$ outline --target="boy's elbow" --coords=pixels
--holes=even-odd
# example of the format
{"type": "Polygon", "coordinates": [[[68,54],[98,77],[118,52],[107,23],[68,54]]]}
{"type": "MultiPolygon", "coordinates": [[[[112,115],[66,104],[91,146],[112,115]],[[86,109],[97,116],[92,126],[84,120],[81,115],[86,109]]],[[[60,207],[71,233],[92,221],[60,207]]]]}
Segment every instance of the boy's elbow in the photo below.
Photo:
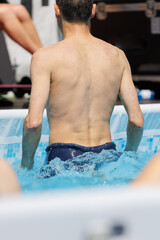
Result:
{"type": "Polygon", "coordinates": [[[29,122],[27,126],[27,128],[33,130],[33,129],[37,129],[37,128],[41,127],[42,123],[43,122],[37,121],[31,121],[33,122],[29,122]]]}
{"type": "Polygon", "coordinates": [[[142,113],[141,125],[141,128],[143,128],[144,124],[144,117],[142,113]]]}
{"type": "Polygon", "coordinates": [[[42,123],[42,120],[38,119],[33,119],[31,120],[28,115],[25,120],[25,124],[27,128],[27,129],[32,130],[36,129],[40,127],[41,127],[42,123]]]}
{"type": "Polygon", "coordinates": [[[144,124],[144,117],[142,113],[141,116],[140,114],[137,118],[131,119],[130,118],[130,122],[132,122],[136,127],[143,128],[144,124]]]}

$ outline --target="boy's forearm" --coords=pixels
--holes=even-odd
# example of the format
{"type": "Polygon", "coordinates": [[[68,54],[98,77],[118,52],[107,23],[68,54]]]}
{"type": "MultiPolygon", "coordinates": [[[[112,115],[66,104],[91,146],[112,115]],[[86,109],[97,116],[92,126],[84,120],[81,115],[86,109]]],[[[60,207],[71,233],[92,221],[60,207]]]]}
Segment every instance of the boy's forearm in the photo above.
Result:
{"type": "Polygon", "coordinates": [[[34,155],[36,151],[41,135],[41,133],[42,125],[38,126],[39,127],[31,128],[32,129],[27,128],[26,120],[24,121],[23,130],[22,148],[22,156],[21,167],[27,168],[28,170],[32,168],[34,163],[34,155]]]}
{"type": "Polygon", "coordinates": [[[141,141],[143,132],[143,127],[139,127],[132,123],[133,122],[128,121],[127,130],[127,142],[126,144],[125,151],[137,151],[139,145],[141,141]]]}

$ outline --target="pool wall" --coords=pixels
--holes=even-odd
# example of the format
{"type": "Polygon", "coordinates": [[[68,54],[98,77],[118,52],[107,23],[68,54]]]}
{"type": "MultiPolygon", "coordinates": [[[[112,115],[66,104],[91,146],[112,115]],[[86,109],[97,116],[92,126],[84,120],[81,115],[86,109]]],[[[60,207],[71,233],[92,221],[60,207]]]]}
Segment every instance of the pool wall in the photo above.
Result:
{"type": "MultiPolygon", "coordinates": [[[[11,163],[16,160],[21,159],[22,152],[21,151],[22,133],[23,123],[24,119],[27,114],[27,110],[0,110],[0,157],[9,158],[11,163]]],[[[144,124],[144,131],[142,140],[138,150],[143,151],[151,151],[154,153],[160,150],[160,104],[148,104],[140,106],[144,114],[145,123],[144,124]]],[[[111,127],[112,140],[116,143],[118,151],[123,151],[126,141],[126,136],[127,116],[126,112],[123,106],[115,106],[112,116],[110,125],[111,127]]],[[[38,148],[39,148],[36,154],[40,154],[36,157],[40,156],[45,158],[45,154],[46,154],[44,150],[48,144],[49,129],[46,114],[46,112],[44,112],[43,122],[42,133],[41,139],[38,148]]]]}

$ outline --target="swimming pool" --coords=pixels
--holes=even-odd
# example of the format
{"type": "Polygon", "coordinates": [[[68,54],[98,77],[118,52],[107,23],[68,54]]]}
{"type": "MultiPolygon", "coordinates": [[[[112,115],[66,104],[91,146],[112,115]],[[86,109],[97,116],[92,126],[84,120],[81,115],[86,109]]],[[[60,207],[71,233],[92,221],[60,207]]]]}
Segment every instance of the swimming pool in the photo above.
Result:
{"type": "Polygon", "coordinates": [[[160,104],[149,104],[145,105],[141,105],[145,120],[143,137],[137,154],[131,152],[122,154],[126,141],[126,135],[127,115],[123,107],[124,106],[115,106],[111,120],[111,126],[112,140],[116,143],[119,154],[118,154],[113,150],[107,151],[103,151],[97,158],[97,154],[90,153],[77,158],[73,161],[62,162],[57,158],[48,166],[42,168],[41,175],[39,170],[43,165],[46,154],[45,149],[48,143],[48,137],[49,129],[45,112],[44,114],[41,140],[35,156],[35,164],[34,169],[29,172],[23,169],[16,167],[20,164],[21,154],[22,128],[24,119],[27,113],[27,110],[6,110],[0,111],[0,130],[1,134],[0,141],[0,152],[1,156],[9,161],[13,166],[18,176],[23,192],[35,191],[70,188],[80,188],[98,186],[120,186],[128,183],[137,176],[148,160],[153,154],[160,150],[160,104]],[[55,177],[48,179],[47,177],[54,173],[55,177]]]}
{"type": "MultiPolygon", "coordinates": [[[[142,240],[159,239],[160,233],[159,223],[160,221],[160,188],[156,186],[136,188],[128,188],[127,186],[119,188],[106,188],[106,185],[100,183],[98,187],[94,187],[94,175],[92,175],[93,182],[88,188],[86,183],[89,178],[83,179],[85,188],[71,189],[67,185],[65,189],[57,190],[56,183],[58,186],[61,179],[61,174],[48,180],[51,180],[57,177],[56,181],[52,186],[52,191],[45,193],[41,191],[34,194],[23,194],[21,197],[17,196],[0,198],[0,220],[1,238],[7,240],[11,239],[22,240],[34,239],[43,240],[54,240],[103,240],[142,240]]],[[[1,135],[0,140],[1,156],[8,159],[12,164],[19,175],[19,179],[24,181],[26,185],[21,187],[30,191],[37,188],[38,182],[34,181],[35,177],[35,170],[27,173],[23,170],[16,170],[21,157],[21,143],[23,119],[26,114],[25,110],[0,111],[0,127],[1,135]]],[[[134,166],[141,162],[141,165],[136,172],[136,174],[152,154],[160,150],[160,104],[154,104],[150,105],[141,105],[145,117],[144,134],[138,153],[138,159],[130,154],[125,156],[123,172],[121,168],[122,183],[124,182],[123,177],[127,180],[126,169],[130,166],[127,172],[128,176],[133,173],[134,166]],[[145,156],[146,160],[142,160],[145,156]]],[[[111,121],[112,137],[116,144],[118,151],[122,151],[125,144],[125,132],[127,117],[122,106],[116,106],[111,121]]],[[[44,149],[47,144],[48,138],[48,126],[46,126],[46,115],[44,117],[42,136],[38,152],[36,154],[36,169],[40,168],[43,163],[45,155],[44,149]]],[[[97,178],[104,180],[103,172],[97,172],[97,178]]],[[[115,163],[111,162],[110,168],[114,173],[115,163]]],[[[83,178],[83,174],[75,171],[74,173],[83,178]]],[[[39,179],[40,183],[49,179],[39,179]]],[[[69,182],[70,175],[64,179],[69,182]]],[[[48,185],[43,183],[45,187],[48,185]]]]}

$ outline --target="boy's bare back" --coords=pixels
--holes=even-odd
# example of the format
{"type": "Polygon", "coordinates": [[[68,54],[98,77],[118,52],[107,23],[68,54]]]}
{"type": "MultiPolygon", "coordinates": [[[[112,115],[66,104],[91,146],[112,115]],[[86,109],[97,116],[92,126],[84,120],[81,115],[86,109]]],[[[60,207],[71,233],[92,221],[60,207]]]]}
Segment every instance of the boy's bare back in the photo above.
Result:
{"type": "MultiPolygon", "coordinates": [[[[53,143],[63,143],[71,143],[77,146],[77,144],[83,147],[87,147],[101,146],[102,149],[112,141],[110,130],[110,117],[119,94],[128,115],[127,136],[127,140],[125,150],[129,151],[131,150],[136,151],[140,143],[143,131],[143,115],[139,105],[136,91],[133,83],[129,64],[123,52],[115,47],[92,36],[89,29],[89,19],[95,15],[96,5],[90,0],[63,1],[57,0],[54,6],[55,12],[60,29],[63,31],[64,40],[54,45],[38,50],[32,58],[31,69],[32,86],[29,110],[23,125],[22,158],[21,164],[29,170],[33,167],[35,151],[40,140],[44,107],[47,107],[48,118],[50,127],[49,151],[51,155],[47,163],[57,156],[64,160],[71,158],[80,153],[73,149],[65,150],[65,154],[59,149],[59,154],[51,151],[53,143]],[[67,157],[63,156],[68,152],[67,157]]],[[[87,151],[91,151],[88,147],[87,151]]]]}
{"type": "Polygon", "coordinates": [[[73,142],[81,145],[90,146],[97,146],[111,141],[109,126],[110,117],[119,91],[123,70],[121,51],[107,43],[106,43],[91,36],[86,38],[73,38],[67,39],[55,45],[46,48],[39,52],[36,61],[43,61],[43,67],[47,73],[49,70],[51,78],[49,98],[47,106],[50,128],[50,143],[61,142],[73,142]]]}

